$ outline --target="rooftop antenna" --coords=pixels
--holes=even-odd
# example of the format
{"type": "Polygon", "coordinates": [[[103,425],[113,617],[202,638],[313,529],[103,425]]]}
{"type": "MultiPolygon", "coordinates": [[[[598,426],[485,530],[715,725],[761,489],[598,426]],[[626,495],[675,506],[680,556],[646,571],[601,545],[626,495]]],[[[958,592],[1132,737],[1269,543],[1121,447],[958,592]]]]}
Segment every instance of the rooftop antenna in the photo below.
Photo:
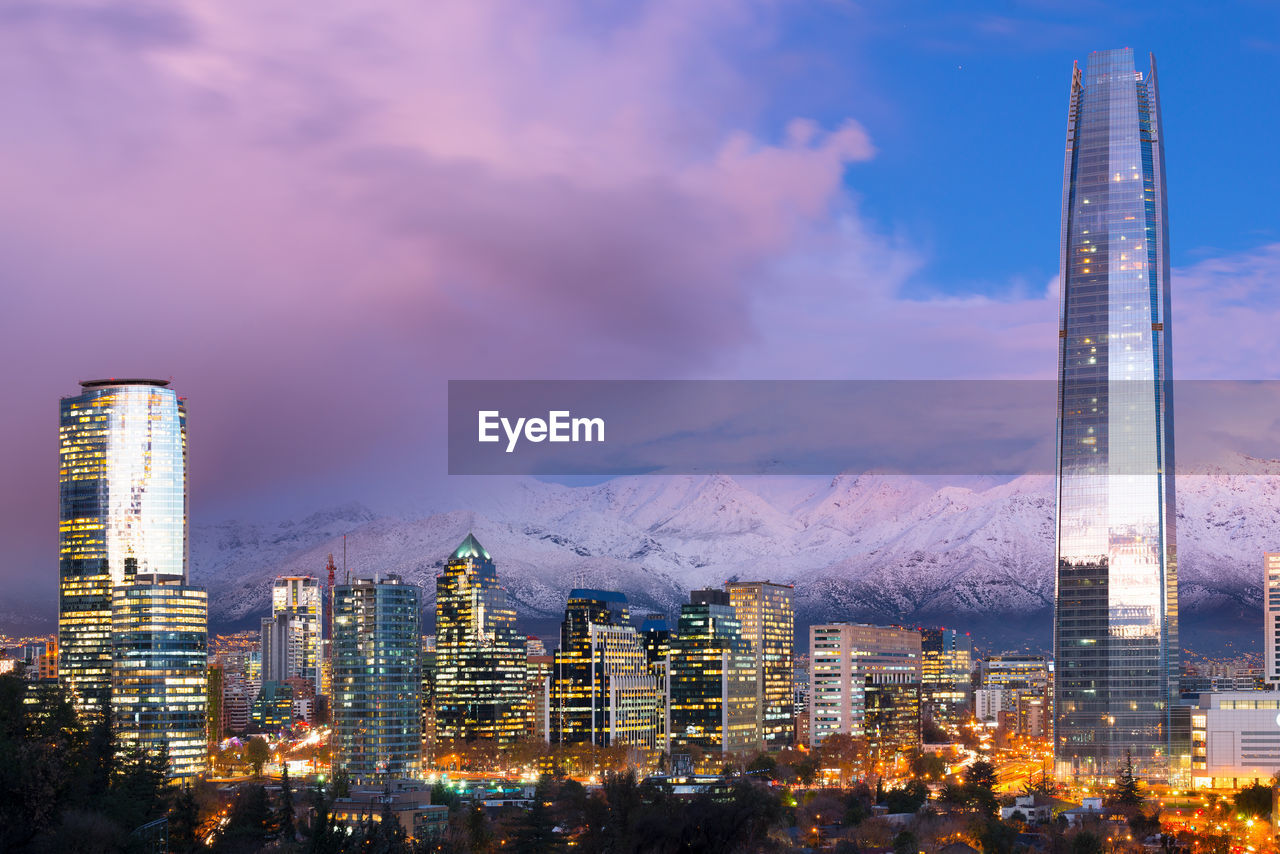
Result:
{"type": "Polygon", "coordinates": [[[347,568],[347,535],[343,534],[343,568],[345,583],[350,585],[350,574],[347,568]]]}

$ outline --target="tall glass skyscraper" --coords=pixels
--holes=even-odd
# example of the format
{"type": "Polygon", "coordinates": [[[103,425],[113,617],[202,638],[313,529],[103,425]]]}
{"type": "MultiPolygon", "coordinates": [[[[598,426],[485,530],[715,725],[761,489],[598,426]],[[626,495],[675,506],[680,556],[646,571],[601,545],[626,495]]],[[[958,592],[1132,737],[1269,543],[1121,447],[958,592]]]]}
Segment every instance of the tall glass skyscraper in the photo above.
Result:
{"type": "Polygon", "coordinates": [[[1136,71],[1130,48],[1091,53],[1085,68],[1073,71],[1067,134],[1061,237],[1061,289],[1056,547],[1056,762],[1059,776],[1111,777],[1128,751],[1142,774],[1163,779],[1170,773],[1172,705],[1177,696],[1178,644],[1168,237],[1162,135],[1154,56],[1147,76],[1136,71]]]}
{"type": "Polygon", "coordinates": [[[60,548],[59,675],[82,712],[96,714],[108,710],[111,687],[113,591],[143,575],[185,580],[188,560],[187,515],[186,414],[182,400],[163,380],[116,379],[83,382],[81,394],[60,401],[60,548]]]}
{"type": "Polygon", "coordinates": [[[526,689],[527,655],[526,636],[516,630],[516,615],[499,580],[491,556],[470,533],[445,563],[443,572],[436,580],[436,714],[438,740],[485,738],[507,745],[523,735],[530,701],[526,689]]]}
{"type": "Polygon", "coordinates": [[[380,579],[358,579],[335,587],[334,600],[333,718],[336,750],[335,765],[346,769],[356,783],[418,777],[421,770],[422,738],[422,682],[420,608],[420,588],[393,575],[380,579]]]}

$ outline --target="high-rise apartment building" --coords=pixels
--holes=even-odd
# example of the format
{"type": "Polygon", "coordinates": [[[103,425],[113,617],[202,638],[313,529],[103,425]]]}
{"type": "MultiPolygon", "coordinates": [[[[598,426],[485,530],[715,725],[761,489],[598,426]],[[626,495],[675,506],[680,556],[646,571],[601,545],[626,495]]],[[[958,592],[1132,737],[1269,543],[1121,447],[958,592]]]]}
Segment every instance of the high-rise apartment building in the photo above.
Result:
{"type": "Polygon", "coordinates": [[[1061,236],[1056,552],[1057,592],[1054,647],[1056,667],[1056,764],[1059,777],[1097,778],[1111,775],[1129,754],[1139,773],[1153,779],[1168,779],[1179,666],[1168,230],[1162,126],[1154,57],[1148,75],[1136,71],[1131,49],[1092,52],[1085,67],[1073,70],[1067,132],[1061,236]]]}
{"type": "Polygon", "coordinates": [[[777,750],[791,743],[794,735],[793,704],[794,632],[793,586],[763,581],[750,582],[727,582],[725,586],[742,627],[743,638],[752,645],[756,661],[758,725],[766,749],[777,750]]]}
{"type": "Polygon", "coordinates": [[[81,394],[60,400],[59,534],[59,678],[82,713],[99,714],[109,710],[112,679],[112,600],[114,589],[131,583],[140,575],[186,579],[188,557],[186,412],[184,403],[164,380],[116,379],[81,382],[81,394]]]}
{"type": "Polygon", "coordinates": [[[922,646],[922,713],[937,724],[957,724],[962,722],[971,705],[972,645],[968,636],[952,629],[932,628],[921,630],[922,646]]]}
{"type": "Polygon", "coordinates": [[[810,741],[815,748],[831,735],[840,734],[867,739],[869,751],[875,759],[889,761],[920,746],[920,689],[922,674],[922,647],[920,633],[909,629],[845,623],[810,626],[810,741]]]}
{"type": "Polygon", "coordinates": [[[445,563],[443,572],[436,580],[436,717],[437,739],[490,738],[504,744],[512,742],[524,734],[528,714],[526,637],[516,629],[516,615],[507,598],[506,590],[500,585],[492,559],[472,534],[468,535],[445,563]]]}
{"type": "Polygon", "coordinates": [[[421,770],[422,737],[420,589],[392,574],[382,578],[362,578],[334,587],[333,731],[335,738],[335,766],[345,768],[355,783],[417,777],[421,770]]]}
{"type": "Polygon", "coordinates": [[[720,590],[702,590],[691,593],[691,602],[682,607],[675,635],[670,641],[668,688],[667,731],[670,748],[673,753],[692,744],[711,752],[731,753],[760,749],[762,743],[757,723],[757,681],[754,650],[742,636],[741,626],[727,592],[720,590]]]}
{"type": "Polygon", "coordinates": [[[158,575],[138,575],[113,590],[111,614],[113,647],[111,706],[116,733],[121,742],[155,752],[168,750],[170,779],[190,779],[204,770],[208,746],[207,643],[207,597],[204,590],[186,585],[181,577],[158,575]]]}
{"type": "Polygon", "coordinates": [[[321,587],[318,578],[307,576],[281,576],[274,581],[272,592],[272,616],[262,618],[262,680],[266,682],[298,678],[306,679],[313,684],[312,697],[322,694],[321,639],[323,605],[321,587]]]}
{"type": "Polygon", "coordinates": [[[1280,687],[1280,553],[1269,552],[1264,554],[1264,640],[1263,645],[1264,679],[1269,685],[1280,687]]]}
{"type": "Polygon", "coordinates": [[[560,645],[554,656],[550,718],[551,741],[563,744],[590,743],[602,746],[623,745],[654,748],[658,709],[658,681],[651,672],[642,639],[630,619],[626,597],[619,592],[576,588],[570,594],[561,628],[560,645]]]}

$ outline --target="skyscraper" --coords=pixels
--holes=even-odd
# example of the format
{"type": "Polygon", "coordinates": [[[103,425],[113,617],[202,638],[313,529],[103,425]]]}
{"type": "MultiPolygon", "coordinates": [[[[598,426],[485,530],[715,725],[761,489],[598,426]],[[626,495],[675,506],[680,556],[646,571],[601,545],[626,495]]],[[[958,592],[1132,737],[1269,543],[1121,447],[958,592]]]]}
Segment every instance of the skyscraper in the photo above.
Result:
{"type": "Polygon", "coordinates": [[[695,745],[710,752],[732,753],[761,749],[761,739],[757,721],[757,685],[755,656],[751,645],[743,639],[741,625],[725,590],[693,590],[690,603],[683,605],[669,655],[667,730],[672,752],[695,745]]]}
{"type": "Polygon", "coordinates": [[[262,619],[262,654],[263,682],[280,681],[295,677],[306,679],[314,685],[314,695],[322,694],[320,657],[322,601],[319,579],[309,576],[282,576],[275,580],[272,593],[272,616],[262,619]]]}
{"type": "Polygon", "coordinates": [[[114,589],[111,608],[113,653],[111,705],[116,732],[121,742],[155,752],[167,750],[169,761],[168,775],[172,779],[190,779],[204,770],[208,744],[207,623],[207,598],[204,590],[187,585],[180,576],[138,575],[114,589]]]}
{"type": "Polygon", "coordinates": [[[422,751],[420,589],[392,574],[384,578],[358,579],[336,586],[334,596],[333,728],[335,735],[335,765],[346,769],[354,782],[365,783],[415,777],[420,773],[422,751]]]}
{"type": "Polygon", "coordinates": [[[1056,667],[1056,765],[1060,776],[1111,776],[1128,751],[1142,775],[1166,779],[1170,769],[1172,707],[1177,695],[1178,647],[1168,234],[1161,122],[1154,56],[1148,76],[1136,71],[1131,49],[1092,52],[1085,68],[1073,70],[1068,121],[1062,214],[1056,558],[1057,592],[1054,639],[1056,667]]]}
{"type": "Polygon", "coordinates": [[[742,627],[742,637],[753,646],[756,661],[759,728],[766,750],[777,750],[791,743],[794,731],[793,706],[794,614],[792,601],[793,587],[764,581],[754,582],[729,582],[725,585],[742,627]]]}
{"type": "Polygon", "coordinates": [[[60,407],[59,638],[59,678],[70,691],[79,710],[92,715],[109,709],[112,677],[112,598],[114,589],[131,582],[141,574],[186,579],[188,554],[187,527],[186,414],[184,403],[164,380],[115,379],[81,382],[81,394],[62,399],[60,407]]]}
{"type": "Polygon", "coordinates": [[[952,629],[933,628],[922,630],[922,712],[934,723],[960,724],[970,704],[971,694],[972,645],[968,637],[952,629]]]}
{"type": "Polygon", "coordinates": [[[617,592],[575,588],[569,596],[561,629],[560,648],[555,652],[551,686],[550,741],[563,744],[592,743],[601,746],[623,745],[654,748],[658,708],[658,681],[650,671],[643,640],[630,619],[626,596],[617,592]]]}
{"type": "Polygon", "coordinates": [[[444,571],[436,580],[436,698],[438,739],[488,738],[506,744],[520,737],[525,730],[529,699],[526,692],[527,658],[525,635],[517,631],[515,614],[498,579],[493,561],[473,535],[469,534],[445,563],[444,571]]]}

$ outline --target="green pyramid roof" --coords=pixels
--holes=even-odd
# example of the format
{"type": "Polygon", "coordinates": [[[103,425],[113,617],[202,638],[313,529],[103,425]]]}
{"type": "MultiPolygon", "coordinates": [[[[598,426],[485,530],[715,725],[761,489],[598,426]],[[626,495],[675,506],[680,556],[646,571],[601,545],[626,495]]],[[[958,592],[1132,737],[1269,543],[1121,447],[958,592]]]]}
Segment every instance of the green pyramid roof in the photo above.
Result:
{"type": "Polygon", "coordinates": [[[452,559],[458,560],[473,559],[491,560],[490,556],[477,540],[471,532],[466,537],[452,555],[452,559]]]}

